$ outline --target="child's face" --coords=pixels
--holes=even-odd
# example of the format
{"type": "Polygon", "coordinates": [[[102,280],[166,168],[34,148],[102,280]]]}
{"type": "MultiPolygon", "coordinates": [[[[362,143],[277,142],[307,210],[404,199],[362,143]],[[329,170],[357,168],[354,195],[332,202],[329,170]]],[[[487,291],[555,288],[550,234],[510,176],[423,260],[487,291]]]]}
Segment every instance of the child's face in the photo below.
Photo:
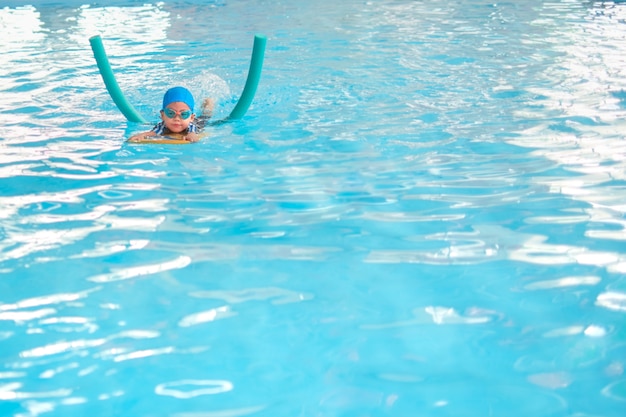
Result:
{"type": "Polygon", "coordinates": [[[162,109],[161,112],[161,118],[165,125],[170,131],[174,133],[178,133],[182,132],[188,128],[189,124],[193,121],[195,116],[192,113],[191,116],[186,119],[182,119],[181,113],[185,111],[192,111],[185,103],[181,102],[173,102],[166,107],[177,113],[172,117],[168,117],[162,109]]]}

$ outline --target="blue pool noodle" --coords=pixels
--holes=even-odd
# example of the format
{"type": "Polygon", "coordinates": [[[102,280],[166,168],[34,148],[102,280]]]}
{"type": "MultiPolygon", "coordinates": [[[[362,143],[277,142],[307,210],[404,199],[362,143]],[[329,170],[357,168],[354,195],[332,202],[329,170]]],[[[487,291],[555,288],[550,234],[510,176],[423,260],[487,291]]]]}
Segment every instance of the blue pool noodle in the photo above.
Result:
{"type": "Polygon", "coordinates": [[[243,117],[247,111],[255,95],[260,78],[263,64],[265,48],[267,39],[264,35],[255,35],[251,60],[247,78],[243,91],[237,103],[231,112],[227,119],[239,119],[243,117]]]}
{"type": "MultiPolygon", "coordinates": [[[[134,108],[128,101],[122,92],[116,80],[110,65],[100,36],[96,35],[89,39],[92,50],[105,85],[111,97],[120,111],[121,111],[128,121],[142,123],[148,123],[134,108]]],[[[264,35],[255,35],[252,54],[249,71],[243,91],[237,103],[226,120],[241,119],[247,111],[255,95],[260,78],[263,64],[265,48],[267,39],[264,35]]]]}
{"type": "Polygon", "coordinates": [[[98,34],[89,39],[100,73],[107,89],[111,97],[120,111],[121,111],[128,121],[142,123],[148,123],[134,108],[128,101],[122,92],[115,78],[104,49],[101,38],[98,34]]]}

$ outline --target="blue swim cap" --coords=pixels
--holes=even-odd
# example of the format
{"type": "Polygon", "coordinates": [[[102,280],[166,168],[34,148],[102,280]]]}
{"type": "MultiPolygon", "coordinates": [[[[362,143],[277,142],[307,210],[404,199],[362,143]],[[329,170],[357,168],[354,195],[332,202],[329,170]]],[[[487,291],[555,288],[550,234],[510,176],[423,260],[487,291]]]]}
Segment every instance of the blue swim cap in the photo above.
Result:
{"type": "Polygon", "coordinates": [[[186,104],[193,113],[194,109],[194,100],[193,96],[189,90],[183,87],[178,86],[169,89],[165,94],[163,100],[163,104],[162,109],[166,108],[170,104],[174,102],[182,102],[186,104]]]}

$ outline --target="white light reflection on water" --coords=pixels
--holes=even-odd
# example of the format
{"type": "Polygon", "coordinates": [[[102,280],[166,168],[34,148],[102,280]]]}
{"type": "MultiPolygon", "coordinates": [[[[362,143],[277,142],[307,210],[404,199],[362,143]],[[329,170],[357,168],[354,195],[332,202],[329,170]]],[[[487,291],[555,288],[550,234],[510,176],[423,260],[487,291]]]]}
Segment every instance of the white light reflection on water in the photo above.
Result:
{"type": "Polygon", "coordinates": [[[112,272],[86,278],[91,281],[101,283],[132,279],[135,278],[154,274],[175,269],[181,269],[191,264],[191,258],[187,256],[181,256],[175,259],[155,264],[126,268],[117,268],[112,272]]]}
{"type": "Polygon", "coordinates": [[[233,390],[233,385],[230,381],[220,380],[182,380],[180,381],[171,382],[160,384],[155,388],[155,392],[160,395],[170,396],[182,399],[189,399],[197,396],[221,394],[233,390]]]}
{"type": "Polygon", "coordinates": [[[605,292],[597,296],[596,305],[612,310],[626,312],[626,293],[613,291],[605,292]]]}
{"type": "Polygon", "coordinates": [[[573,286],[591,286],[599,284],[601,282],[601,278],[596,276],[590,276],[586,277],[566,277],[552,280],[548,280],[538,281],[525,285],[523,289],[530,290],[539,290],[561,288],[573,286]]]}
{"type": "MultiPolygon", "coordinates": [[[[591,224],[616,226],[613,230],[596,230],[590,225],[585,235],[599,239],[626,240],[626,226],[623,216],[626,211],[626,191],[620,182],[626,179],[626,143],[623,135],[626,117],[626,107],[624,100],[626,72],[626,48],[625,31],[626,8],[608,2],[599,7],[589,9],[585,18],[565,27],[561,25],[559,13],[545,17],[536,24],[550,28],[554,35],[545,41],[562,54],[559,59],[545,74],[546,80],[555,80],[544,89],[532,88],[531,92],[546,98],[533,114],[526,109],[519,116],[535,119],[537,123],[522,132],[520,137],[511,141],[519,146],[536,148],[534,154],[556,161],[568,171],[579,174],[569,179],[564,178],[536,177],[535,182],[549,186],[551,192],[567,195],[574,199],[590,203],[585,212],[591,224]]],[[[548,10],[558,3],[547,3],[543,6],[548,10]]]]}

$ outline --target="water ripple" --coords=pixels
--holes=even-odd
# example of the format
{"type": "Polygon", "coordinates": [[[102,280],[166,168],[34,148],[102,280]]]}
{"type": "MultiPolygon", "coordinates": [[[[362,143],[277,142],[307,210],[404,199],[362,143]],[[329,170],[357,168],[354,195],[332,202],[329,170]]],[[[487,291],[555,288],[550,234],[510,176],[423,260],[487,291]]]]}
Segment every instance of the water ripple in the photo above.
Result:
{"type": "Polygon", "coordinates": [[[179,321],[178,325],[182,327],[189,327],[204,323],[211,322],[234,316],[238,313],[232,311],[229,306],[223,306],[217,308],[204,311],[192,314],[184,317],[179,321]]]}
{"type": "Polygon", "coordinates": [[[428,307],[414,309],[412,314],[416,317],[410,320],[399,322],[384,324],[379,324],[375,325],[371,324],[362,326],[363,329],[371,330],[410,326],[424,324],[435,324],[439,325],[446,324],[485,324],[491,321],[493,317],[476,315],[472,314],[464,316],[461,315],[453,308],[437,306],[426,306],[428,307]]]}
{"type": "Polygon", "coordinates": [[[184,268],[191,263],[191,259],[187,256],[180,256],[178,258],[156,264],[125,268],[120,269],[110,273],[93,276],[87,279],[94,282],[113,282],[122,280],[126,280],[171,270],[184,268]]]}
{"type": "Polygon", "coordinates": [[[221,394],[233,390],[233,385],[230,381],[222,380],[181,380],[178,381],[160,384],[155,389],[155,393],[159,395],[170,396],[180,399],[187,399],[199,396],[221,394]]]}
{"type": "Polygon", "coordinates": [[[271,300],[271,304],[285,304],[309,300],[313,298],[312,294],[300,292],[274,287],[267,288],[247,288],[243,290],[225,290],[203,291],[197,291],[190,293],[192,297],[223,300],[228,303],[236,304],[250,301],[267,300],[271,300]]]}
{"type": "Polygon", "coordinates": [[[622,312],[626,312],[626,293],[620,292],[616,292],[612,291],[610,292],[606,292],[599,294],[596,301],[596,305],[615,311],[622,312]]]}

